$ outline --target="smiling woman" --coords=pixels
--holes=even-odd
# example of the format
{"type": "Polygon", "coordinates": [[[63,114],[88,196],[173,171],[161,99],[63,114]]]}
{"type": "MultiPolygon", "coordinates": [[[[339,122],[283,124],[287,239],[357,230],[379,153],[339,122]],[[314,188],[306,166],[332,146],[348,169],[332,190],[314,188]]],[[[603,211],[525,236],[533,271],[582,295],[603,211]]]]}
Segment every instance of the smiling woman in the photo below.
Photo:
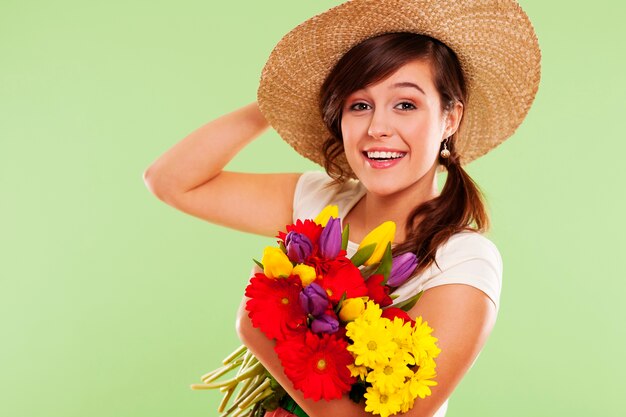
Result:
{"type": "MultiPolygon", "coordinates": [[[[200,127],[155,162],[145,174],[146,182],[163,201],[197,217],[233,228],[272,237],[287,224],[314,217],[328,205],[336,205],[343,226],[350,224],[350,241],[346,242],[347,257],[353,256],[367,232],[390,220],[398,226],[392,256],[413,255],[420,261],[409,279],[394,290],[394,306],[424,292],[407,314],[412,319],[422,316],[432,327],[442,352],[437,359],[437,384],[429,395],[404,411],[406,416],[445,416],[449,397],[477,358],[492,331],[499,309],[503,267],[499,249],[483,234],[489,229],[489,218],[480,189],[462,167],[509,138],[528,113],[539,84],[540,53],[533,27],[515,0],[458,1],[454,0],[352,0],[314,17],[297,26],[277,43],[263,70],[258,91],[258,101],[200,127]],[[324,167],[324,171],[275,174],[247,174],[222,171],[225,165],[270,124],[297,152],[324,167]],[[437,173],[448,172],[442,191],[438,193],[437,173]],[[273,190],[272,198],[267,198],[267,189],[273,190]]],[[[236,327],[241,340],[288,393],[290,410],[302,416],[367,416],[363,406],[345,396],[330,402],[307,399],[288,379],[271,341],[251,324],[243,297],[236,327]]],[[[366,384],[369,393],[382,405],[389,397],[366,384]]],[[[290,415],[280,408],[274,415],[290,415]]]]}
{"type": "Polygon", "coordinates": [[[464,106],[467,101],[466,83],[456,54],[442,43],[430,37],[413,33],[389,33],[370,38],[351,48],[337,63],[322,84],[320,95],[321,112],[330,135],[322,146],[324,150],[324,164],[335,183],[340,184],[347,174],[345,167],[335,161],[340,156],[345,156],[350,170],[369,191],[346,221],[360,230],[367,230],[380,222],[381,218],[358,219],[358,213],[404,213],[407,207],[413,207],[412,214],[394,217],[401,231],[400,241],[409,241],[398,252],[413,251],[423,259],[419,270],[425,269],[434,258],[435,248],[474,221],[478,232],[488,230],[488,220],[478,188],[461,166],[461,155],[455,152],[455,135],[462,120],[464,106]],[[437,171],[446,166],[449,172],[442,196],[438,200],[437,171]],[[381,157],[380,152],[396,152],[396,159],[373,160],[381,157]],[[350,68],[363,68],[358,73],[350,68]],[[436,201],[439,210],[432,210],[436,201]]]}
{"type": "Polygon", "coordinates": [[[431,77],[430,62],[425,60],[415,60],[402,65],[393,73],[383,80],[350,94],[343,109],[341,121],[341,137],[346,157],[355,174],[375,196],[383,198],[387,195],[402,192],[408,200],[414,202],[418,199],[431,199],[437,196],[436,171],[439,165],[438,154],[442,138],[449,138],[456,130],[461,119],[463,105],[459,102],[450,110],[441,108],[439,94],[431,77]],[[428,95],[406,85],[415,83],[401,80],[414,80],[425,86],[428,95]]]}
{"type": "MultiPolygon", "coordinates": [[[[339,216],[347,224],[353,241],[360,241],[367,231],[390,219],[398,225],[397,243],[391,247],[395,256],[408,252],[415,253],[420,260],[412,279],[393,292],[397,303],[404,301],[421,291],[425,291],[420,300],[408,314],[412,317],[422,316],[434,327],[443,351],[437,362],[438,385],[429,396],[415,403],[410,415],[445,415],[447,399],[468,369],[473,365],[494,325],[499,307],[503,262],[495,245],[481,234],[488,228],[488,217],[478,188],[461,166],[461,155],[456,151],[455,142],[467,97],[465,79],[456,54],[440,41],[420,34],[401,32],[383,34],[362,41],[346,52],[331,69],[320,88],[319,109],[329,134],[321,145],[326,173],[307,172],[299,179],[294,196],[294,219],[311,217],[326,204],[339,204],[339,216]],[[441,196],[437,188],[437,169],[447,167],[448,175],[441,196]]],[[[282,370],[273,364],[273,352],[262,348],[261,336],[249,326],[245,311],[240,310],[240,336],[282,384],[282,370]]],[[[323,405],[304,398],[297,392],[289,392],[302,408],[313,416],[332,412],[323,405]]],[[[333,412],[342,415],[363,415],[362,409],[347,401],[329,405],[333,412]]],[[[354,254],[356,246],[348,244],[348,255],[354,254]]]]}

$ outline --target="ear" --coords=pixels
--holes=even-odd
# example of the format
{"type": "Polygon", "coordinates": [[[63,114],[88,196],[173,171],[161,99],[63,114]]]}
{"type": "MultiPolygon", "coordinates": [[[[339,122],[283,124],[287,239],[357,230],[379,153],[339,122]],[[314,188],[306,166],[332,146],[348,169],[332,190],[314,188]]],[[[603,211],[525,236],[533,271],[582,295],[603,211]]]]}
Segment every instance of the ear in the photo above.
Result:
{"type": "Polygon", "coordinates": [[[456,132],[460,124],[462,117],[464,108],[462,102],[456,101],[451,109],[446,112],[445,117],[445,126],[444,137],[448,137],[456,132]]]}

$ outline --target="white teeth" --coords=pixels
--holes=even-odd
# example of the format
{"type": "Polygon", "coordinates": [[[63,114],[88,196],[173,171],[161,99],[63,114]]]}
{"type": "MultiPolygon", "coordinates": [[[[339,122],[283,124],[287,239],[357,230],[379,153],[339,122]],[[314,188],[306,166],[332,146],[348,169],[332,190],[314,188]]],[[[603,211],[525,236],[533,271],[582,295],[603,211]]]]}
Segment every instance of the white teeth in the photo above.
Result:
{"type": "Polygon", "coordinates": [[[369,152],[368,150],[367,154],[368,158],[375,159],[385,159],[398,158],[402,157],[406,154],[405,153],[395,152],[378,152],[380,151],[373,152],[369,152]]]}

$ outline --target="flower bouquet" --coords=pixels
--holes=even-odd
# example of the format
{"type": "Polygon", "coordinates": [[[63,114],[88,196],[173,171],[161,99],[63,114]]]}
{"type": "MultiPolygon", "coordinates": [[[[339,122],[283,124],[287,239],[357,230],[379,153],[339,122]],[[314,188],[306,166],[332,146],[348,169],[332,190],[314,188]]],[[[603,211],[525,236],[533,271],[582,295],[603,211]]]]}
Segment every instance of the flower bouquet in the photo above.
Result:
{"type": "MultiPolygon", "coordinates": [[[[253,260],[261,270],[252,277],[244,293],[248,298],[246,309],[253,325],[276,343],[274,349],[292,386],[314,401],[340,399],[345,393],[356,403],[365,402],[365,411],[385,417],[409,410],[417,397],[424,398],[431,394],[429,386],[436,385],[435,359],[440,353],[430,327],[419,317],[413,321],[406,312],[416,303],[422,293],[393,306],[391,291],[404,283],[412,274],[418,263],[416,255],[408,252],[392,258],[391,244],[395,234],[395,222],[384,222],[365,237],[352,257],[346,257],[350,226],[341,227],[337,206],[328,206],[314,219],[299,220],[278,234],[278,247],[266,247],[261,262],[253,260]]],[[[245,347],[241,346],[224,360],[223,366],[202,377],[203,384],[193,384],[192,389],[219,389],[226,394],[218,409],[222,416],[260,416],[291,400],[285,391],[245,347]],[[237,374],[228,380],[217,382],[218,377],[238,368],[237,374]],[[238,393],[232,396],[241,382],[238,393]],[[232,397],[232,404],[226,407],[232,397]]]]}

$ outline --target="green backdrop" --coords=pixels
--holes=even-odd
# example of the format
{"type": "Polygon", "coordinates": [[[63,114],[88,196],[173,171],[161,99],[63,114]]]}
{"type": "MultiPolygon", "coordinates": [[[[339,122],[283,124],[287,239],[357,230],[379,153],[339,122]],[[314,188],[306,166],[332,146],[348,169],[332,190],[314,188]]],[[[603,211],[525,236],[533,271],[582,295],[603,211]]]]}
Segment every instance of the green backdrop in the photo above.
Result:
{"type": "MultiPolygon", "coordinates": [[[[188,388],[238,344],[233,321],[253,261],[272,240],[219,227],[176,211],[153,196],[142,181],[142,173],[158,156],[201,124],[255,100],[260,71],[276,41],[302,21],[340,2],[330,1],[211,2],[207,1],[1,1],[0,6],[0,310],[2,338],[0,345],[0,415],[13,417],[214,416],[218,395],[188,388]]],[[[522,4],[536,27],[543,55],[541,87],[528,117],[512,138],[466,168],[486,193],[494,224],[489,236],[498,246],[505,262],[499,319],[482,354],[450,399],[448,416],[623,416],[624,334],[624,273],[617,265],[623,255],[624,169],[622,158],[626,150],[622,125],[626,107],[624,2],[602,0],[591,2],[523,0],[522,4]]],[[[226,169],[261,172],[303,171],[318,168],[294,152],[271,130],[244,149],[226,169]]]]}

